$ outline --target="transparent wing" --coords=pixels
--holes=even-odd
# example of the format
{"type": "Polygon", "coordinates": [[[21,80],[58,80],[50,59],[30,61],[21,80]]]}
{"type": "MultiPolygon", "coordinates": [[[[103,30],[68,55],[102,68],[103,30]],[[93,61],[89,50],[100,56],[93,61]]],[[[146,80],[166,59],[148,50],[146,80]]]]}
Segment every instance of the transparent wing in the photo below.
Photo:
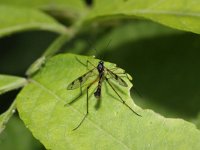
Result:
{"type": "Polygon", "coordinates": [[[79,77],[73,81],[68,85],[67,90],[71,90],[75,89],[79,87],[85,83],[89,77],[91,77],[94,73],[95,68],[91,70],[79,77]]]}
{"type": "Polygon", "coordinates": [[[113,80],[114,78],[114,82],[115,81],[121,85],[125,87],[128,87],[127,83],[119,76],[118,75],[114,73],[110,70],[106,68],[107,72],[111,77],[113,80]]]}

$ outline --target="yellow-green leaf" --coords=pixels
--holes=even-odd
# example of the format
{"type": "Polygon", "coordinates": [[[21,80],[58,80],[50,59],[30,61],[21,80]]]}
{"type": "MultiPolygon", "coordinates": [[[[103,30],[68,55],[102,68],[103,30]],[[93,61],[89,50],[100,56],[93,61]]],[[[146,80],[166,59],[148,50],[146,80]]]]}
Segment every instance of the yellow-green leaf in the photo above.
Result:
{"type": "Polygon", "coordinates": [[[98,18],[102,18],[114,16],[129,17],[140,17],[152,20],[160,23],[170,27],[182,30],[189,31],[196,33],[200,33],[200,14],[199,16],[200,10],[200,1],[198,0],[175,0],[177,1],[171,0],[116,0],[110,1],[102,0],[99,0],[95,1],[95,6],[93,10],[88,14],[88,21],[92,19],[98,18]]]}
{"type": "Polygon", "coordinates": [[[11,0],[1,0],[0,4],[6,5],[19,6],[27,7],[32,8],[36,8],[53,9],[58,9],[66,11],[75,11],[80,12],[84,10],[85,8],[84,1],[82,0],[75,0],[77,1],[71,0],[58,0],[54,1],[50,0],[36,0],[32,1],[26,0],[19,0],[15,1],[11,0]]]}
{"type": "Polygon", "coordinates": [[[24,78],[13,76],[8,75],[4,75],[0,74],[0,94],[5,93],[5,92],[19,88],[23,86],[27,83],[27,80],[24,78]]]}
{"type": "MultiPolygon", "coordinates": [[[[80,91],[79,89],[71,90],[67,90],[67,86],[76,78],[88,71],[88,69],[79,62],[85,63],[88,60],[97,66],[98,61],[90,57],[79,56],[70,54],[64,54],[55,56],[48,60],[44,67],[32,78],[30,79],[30,83],[23,89],[17,97],[17,107],[20,116],[27,128],[29,128],[35,137],[43,143],[47,149],[60,150],[70,149],[74,150],[89,149],[97,149],[101,150],[112,149],[118,150],[127,149],[133,150],[150,149],[168,149],[181,150],[185,149],[198,150],[200,147],[200,131],[192,124],[180,119],[175,119],[165,118],[157,114],[150,110],[143,110],[134,104],[129,92],[129,88],[131,87],[131,83],[126,80],[129,86],[128,88],[115,84],[115,87],[119,93],[132,108],[142,116],[142,118],[132,113],[126,106],[119,102],[119,99],[109,86],[104,80],[102,87],[102,96],[100,106],[97,110],[95,106],[99,101],[94,97],[93,93],[96,88],[96,84],[90,89],[89,108],[89,115],[80,127],[75,131],[71,130],[76,127],[86,112],[86,95],[85,86],[83,91],[84,95],[74,103],[68,106],[64,106],[78,96],[80,91]]],[[[106,62],[105,66],[110,67],[114,65],[106,62]]],[[[93,75],[88,83],[96,77],[93,75]]]]}
{"type": "Polygon", "coordinates": [[[19,7],[14,7],[1,5],[0,8],[0,37],[16,32],[28,30],[38,29],[39,30],[46,30],[59,33],[66,34],[68,33],[68,30],[64,26],[60,24],[55,20],[49,16],[37,10],[32,9],[28,9],[19,7]]]}

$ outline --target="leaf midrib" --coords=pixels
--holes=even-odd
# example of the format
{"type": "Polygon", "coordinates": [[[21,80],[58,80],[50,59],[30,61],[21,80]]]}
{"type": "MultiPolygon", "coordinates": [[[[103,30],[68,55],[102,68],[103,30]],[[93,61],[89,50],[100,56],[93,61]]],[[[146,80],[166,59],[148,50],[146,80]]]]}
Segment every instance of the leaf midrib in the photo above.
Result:
{"type": "MultiPolygon", "coordinates": [[[[44,85],[37,81],[33,79],[29,79],[29,81],[37,86],[48,93],[54,97],[58,100],[55,104],[56,106],[58,102],[61,101],[65,102],[66,101],[62,100],[62,98],[57,95],[52,91],[44,85]]],[[[94,122],[90,119],[89,118],[85,118],[93,124],[91,125],[95,125],[94,126],[102,131],[112,138],[113,138],[113,140],[122,145],[126,148],[126,149],[131,150],[131,148],[121,141],[116,138],[115,136],[110,133],[94,122]]],[[[82,113],[72,106],[70,104],[69,108],[76,112],[80,114],[82,114],[82,113]]],[[[49,117],[48,122],[49,122],[51,117],[49,117]]],[[[54,110],[53,108],[52,111],[54,110]]],[[[31,112],[33,112],[32,110],[31,112]]]]}
{"type": "Polygon", "coordinates": [[[138,10],[130,11],[136,14],[138,13],[139,14],[154,14],[159,15],[157,14],[162,15],[174,15],[178,16],[193,17],[200,17],[200,14],[192,12],[185,12],[173,11],[161,10],[163,11],[158,11],[146,9],[147,10],[138,10]]]}
{"type": "MultiPolygon", "coordinates": [[[[146,9],[142,9],[140,10],[131,10],[129,11],[128,9],[128,12],[132,13],[132,15],[159,15],[174,16],[189,17],[196,18],[200,18],[200,13],[188,12],[189,11],[185,12],[173,11],[164,10],[160,11],[162,10],[157,11],[157,10],[146,9]]],[[[111,15],[122,14],[128,15],[127,14],[126,12],[120,12],[122,13],[117,12],[115,13],[111,12],[111,15]]],[[[106,16],[109,14],[105,13],[107,14],[102,14],[101,16],[101,14],[98,16],[98,14],[95,18],[97,17],[102,16],[106,16]]]]}

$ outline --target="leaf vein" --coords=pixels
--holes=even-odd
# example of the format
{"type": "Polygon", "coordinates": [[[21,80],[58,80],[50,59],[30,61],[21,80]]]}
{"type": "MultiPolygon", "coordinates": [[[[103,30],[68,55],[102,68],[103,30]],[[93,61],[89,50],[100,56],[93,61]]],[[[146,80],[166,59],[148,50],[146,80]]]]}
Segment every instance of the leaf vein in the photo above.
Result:
{"type": "MultiPolygon", "coordinates": [[[[119,140],[117,138],[107,131],[100,126],[93,122],[91,119],[87,118],[85,118],[93,124],[91,125],[93,125],[98,129],[102,131],[108,135],[112,138],[113,138],[113,140],[120,144],[124,146],[125,148],[130,150],[131,148],[126,145],[126,144],[119,140]]],[[[29,80],[36,85],[41,88],[48,93],[53,96],[58,100],[55,105],[54,108],[58,102],[61,101],[65,102],[66,101],[62,100],[63,99],[54,93],[49,89],[42,84],[35,80],[31,79],[29,80]]],[[[72,106],[69,106],[72,110],[78,112],[80,114],[82,113],[76,109],[72,106]]],[[[52,111],[51,114],[53,113],[52,111]]],[[[49,119],[50,121],[50,116],[49,119]]]]}

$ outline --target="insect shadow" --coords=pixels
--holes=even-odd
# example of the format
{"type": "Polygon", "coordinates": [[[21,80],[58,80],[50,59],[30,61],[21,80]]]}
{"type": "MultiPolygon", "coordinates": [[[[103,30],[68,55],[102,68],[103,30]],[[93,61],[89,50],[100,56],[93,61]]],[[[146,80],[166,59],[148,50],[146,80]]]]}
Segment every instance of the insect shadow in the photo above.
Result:
{"type": "Polygon", "coordinates": [[[123,99],[117,91],[115,86],[114,85],[110,80],[111,80],[114,82],[115,82],[124,87],[128,87],[128,84],[122,79],[121,75],[127,76],[128,80],[129,79],[127,74],[125,71],[121,73],[115,73],[112,71],[117,70],[117,67],[116,66],[113,68],[108,69],[108,68],[104,66],[104,61],[100,60],[97,66],[96,66],[88,60],[87,59],[87,64],[82,63],[76,56],[76,60],[77,60],[82,64],[88,68],[89,63],[90,65],[94,67],[87,72],[73,81],[67,86],[67,90],[73,90],[79,88],[80,88],[80,92],[79,96],[67,104],[72,104],[76,101],[83,95],[83,91],[82,88],[87,80],[91,77],[95,75],[96,75],[95,79],[87,85],[86,90],[86,96],[87,94],[86,103],[86,113],[80,122],[73,130],[75,130],[79,128],[84,121],[87,116],[88,116],[89,112],[89,97],[90,99],[89,91],[90,87],[96,83],[98,83],[98,84],[94,92],[94,96],[98,99],[98,101],[95,107],[96,107],[96,109],[100,107],[101,102],[99,102],[101,98],[102,84],[105,81],[110,87],[119,99],[119,103],[120,102],[130,109],[136,115],[141,117],[141,115],[134,111],[123,99]],[[95,72],[96,70],[96,74],[95,72]]]}

